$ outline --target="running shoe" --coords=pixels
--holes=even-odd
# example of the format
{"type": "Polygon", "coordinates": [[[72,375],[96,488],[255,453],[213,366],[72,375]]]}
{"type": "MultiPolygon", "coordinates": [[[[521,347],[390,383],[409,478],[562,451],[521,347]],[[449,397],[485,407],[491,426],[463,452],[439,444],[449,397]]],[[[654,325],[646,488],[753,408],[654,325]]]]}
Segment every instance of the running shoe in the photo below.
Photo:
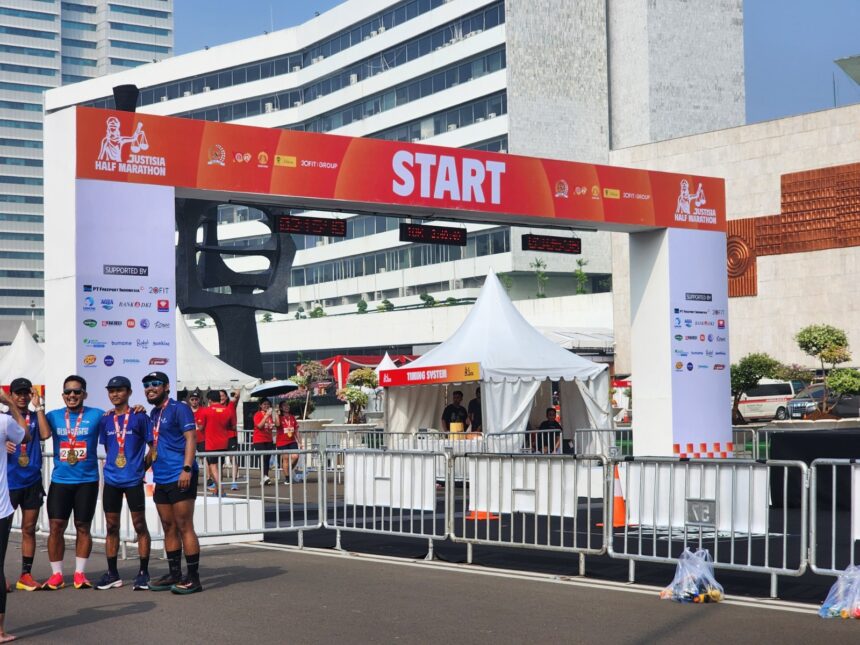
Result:
{"type": "Polygon", "coordinates": [[[211,478],[207,478],[206,482],[206,486],[209,488],[214,488],[215,484],[213,479],[211,478]]]}
{"type": "Polygon", "coordinates": [[[267,476],[263,480],[263,485],[272,485],[272,483],[273,483],[271,478],[267,476]]]}
{"type": "Polygon", "coordinates": [[[234,481],[231,485],[230,490],[233,491],[238,491],[239,489],[238,484],[235,482],[234,481]]]}
{"type": "Polygon", "coordinates": [[[26,573],[21,575],[15,586],[16,590],[27,591],[35,591],[41,588],[41,584],[34,580],[30,573],[26,573]]]}
{"type": "Polygon", "coordinates": [[[43,584],[42,588],[45,590],[58,590],[64,588],[65,584],[62,573],[53,573],[49,579],[43,584]]]}
{"type": "Polygon", "coordinates": [[[76,571],[74,575],[74,589],[91,589],[92,585],[83,572],[78,572],[76,571]]]}
{"type": "Polygon", "coordinates": [[[148,573],[142,571],[139,572],[134,581],[133,590],[146,590],[150,589],[150,577],[148,573]]]}
{"type": "Polygon", "coordinates": [[[108,570],[99,580],[95,587],[98,590],[105,590],[113,588],[121,587],[123,584],[122,580],[117,573],[113,573],[108,570]]]}
{"type": "Polygon", "coordinates": [[[175,594],[185,595],[203,591],[203,588],[197,576],[194,577],[186,576],[179,582],[171,587],[171,592],[175,594]]]}
{"type": "Polygon", "coordinates": [[[154,591],[167,591],[172,589],[172,587],[180,582],[179,577],[169,573],[154,581],[150,582],[149,586],[149,590],[154,591]]]}

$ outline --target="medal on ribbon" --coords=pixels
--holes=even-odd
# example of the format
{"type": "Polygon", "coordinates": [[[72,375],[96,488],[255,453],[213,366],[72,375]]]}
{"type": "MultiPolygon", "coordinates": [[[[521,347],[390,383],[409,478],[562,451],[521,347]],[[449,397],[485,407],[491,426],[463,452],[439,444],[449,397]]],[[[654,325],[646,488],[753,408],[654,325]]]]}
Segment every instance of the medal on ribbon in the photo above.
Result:
{"type": "Polygon", "coordinates": [[[78,415],[75,426],[74,431],[72,431],[70,420],[70,413],[67,407],[65,414],[65,422],[67,433],[67,438],[69,443],[69,447],[66,461],[68,465],[73,466],[78,463],[78,457],[76,451],[76,438],[81,426],[83,415],[83,408],[78,415]]]}
{"type": "Polygon", "coordinates": [[[116,414],[113,415],[113,420],[115,428],[115,434],[118,447],[118,454],[115,460],[115,463],[118,468],[125,468],[127,461],[125,454],[125,445],[127,428],[131,414],[131,410],[128,410],[121,430],[118,422],[118,418],[116,414]]]}
{"type": "MultiPolygon", "coordinates": [[[[25,468],[29,465],[30,461],[29,453],[28,455],[27,451],[27,444],[20,444],[20,453],[17,460],[19,467],[25,468]]],[[[26,417],[27,432],[30,432],[30,416],[29,411],[26,417]]]]}
{"type": "Polygon", "coordinates": [[[158,419],[153,429],[153,443],[149,453],[152,462],[154,463],[158,457],[157,448],[159,437],[160,426],[163,418],[164,411],[170,399],[166,399],[164,403],[160,407],[158,419]]]}

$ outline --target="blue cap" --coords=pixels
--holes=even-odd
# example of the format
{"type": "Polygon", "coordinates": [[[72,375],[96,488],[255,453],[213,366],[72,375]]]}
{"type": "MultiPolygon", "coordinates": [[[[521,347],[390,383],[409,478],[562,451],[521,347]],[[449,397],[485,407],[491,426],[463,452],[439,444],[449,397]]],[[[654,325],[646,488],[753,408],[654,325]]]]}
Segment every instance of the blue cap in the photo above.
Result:
{"type": "Polygon", "coordinates": [[[131,382],[127,377],[123,376],[113,376],[109,381],[106,387],[110,389],[115,388],[124,388],[131,389],[131,382]]]}

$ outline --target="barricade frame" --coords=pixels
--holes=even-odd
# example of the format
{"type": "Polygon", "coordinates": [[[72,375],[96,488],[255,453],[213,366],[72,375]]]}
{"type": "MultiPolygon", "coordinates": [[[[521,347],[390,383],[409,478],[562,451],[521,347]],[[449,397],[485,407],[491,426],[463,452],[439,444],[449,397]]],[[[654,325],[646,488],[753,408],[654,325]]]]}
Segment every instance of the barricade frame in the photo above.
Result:
{"type": "MultiPolygon", "coordinates": [[[[837,499],[836,468],[841,467],[860,468],[860,459],[842,459],[823,458],[814,460],[810,466],[809,504],[809,565],[812,572],[819,575],[840,576],[846,568],[836,568],[837,541],[836,516],[837,499]],[[831,517],[830,538],[830,567],[819,566],[818,541],[818,532],[819,506],[818,501],[819,471],[823,467],[831,467],[831,503],[829,511],[831,517]]],[[[855,482],[855,477],[851,475],[851,484],[849,504],[849,532],[855,520],[854,513],[854,502],[860,494],[855,482]]],[[[849,539],[849,560],[847,565],[856,565],[854,540],[849,539]]]]}

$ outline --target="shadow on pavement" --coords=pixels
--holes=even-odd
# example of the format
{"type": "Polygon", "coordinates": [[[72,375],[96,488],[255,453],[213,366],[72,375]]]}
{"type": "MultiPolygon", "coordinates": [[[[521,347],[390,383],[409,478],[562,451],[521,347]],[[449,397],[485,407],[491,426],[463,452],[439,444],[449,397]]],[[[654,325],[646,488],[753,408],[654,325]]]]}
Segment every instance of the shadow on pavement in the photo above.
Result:
{"type": "Polygon", "coordinates": [[[81,627],[106,620],[127,618],[132,615],[146,613],[156,608],[156,603],[152,601],[118,603],[111,605],[105,605],[98,607],[84,607],[79,609],[72,615],[61,615],[42,622],[14,628],[14,633],[18,638],[27,637],[32,638],[56,632],[58,629],[81,627]]]}

